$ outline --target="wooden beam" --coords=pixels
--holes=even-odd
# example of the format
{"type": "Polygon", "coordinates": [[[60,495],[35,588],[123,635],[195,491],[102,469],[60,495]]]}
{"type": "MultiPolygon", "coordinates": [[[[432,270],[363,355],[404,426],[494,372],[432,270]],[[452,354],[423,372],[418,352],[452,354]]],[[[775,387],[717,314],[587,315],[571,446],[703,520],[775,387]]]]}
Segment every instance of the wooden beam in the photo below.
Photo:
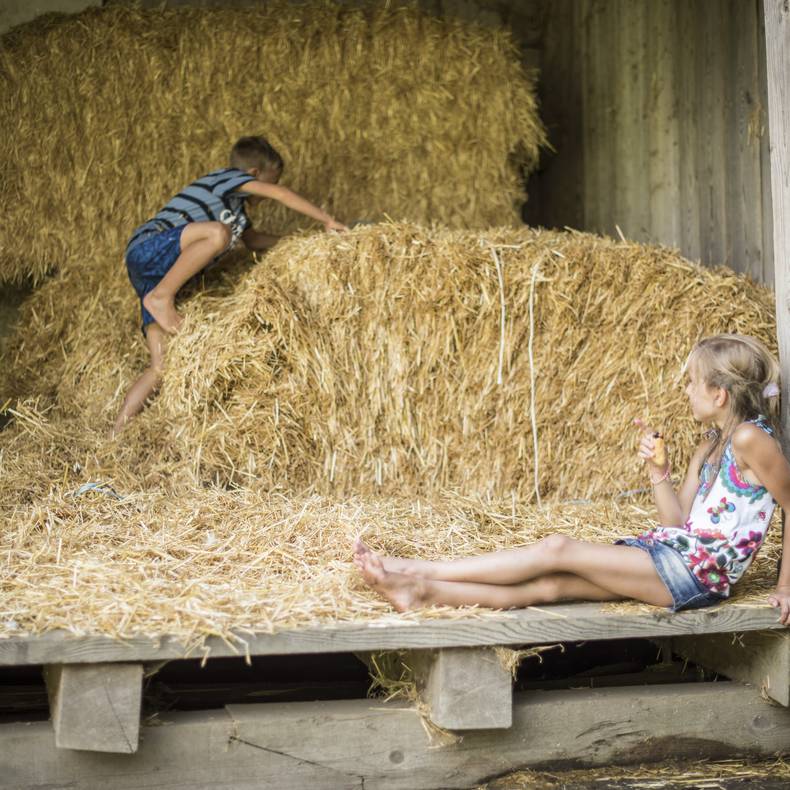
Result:
{"type": "Polygon", "coordinates": [[[427,705],[430,719],[437,726],[451,730],[467,730],[509,728],[512,723],[512,677],[510,671],[501,662],[493,648],[465,648],[412,651],[407,658],[415,673],[418,691],[423,702],[427,705]]]}
{"type": "Polygon", "coordinates": [[[32,790],[56,787],[134,789],[167,787],[171,790],[217,787],[251,790],[263,787],[292,788],[355,788],[405,790],[473,787],[492,777],[520,769],[550,764],[555,767],[631,764],[676,758],[713,759],[786,755],[790,749],[790,710],[764,702],[753,690],[736,683],[720,682],[642,688],[569,690],[515,694],[513,726],[506,730],[470,731],[455,745],[439,747],[429,741],[419,716],[401,704],[364,700],[227,706],[225,710],[160,714],[158,726],[146,727],[136,756],[55,750],[50,723],[0,724],[0,760],[3,786],[32,790]]]}
{"type": "Polygon", "coordinates": [[[745,634],[724,634],[693,637],[678,637],[672,640],[672,651],[705,668],[739,681],[751,684],[763,691],[772,699],[785,706],[790,705],[790,633],[770,632],[754,632],[745,634]]]}
{"type": "Polygon", "coordinates": [[[777,329],[782,377],[782,422],[786,439],[790,436],[790,4],[785,0],[762,0],[763,26],[765,38],[766,81],[770,169],[770,219],[772,227],[774,280],[775,284],[777,329]]]}
{"type": "Polygon", "coordinates": [[[51,717],[55,735],[55,744],[58,748],[130,754],[137,752],[141,705],[143,668],[141,664],[90,664],[86,665],[52,665],[45,667],[44,673],[50,700],[51,717]]]}
{"type": "MultiPolygon", "coordinates": [[[[283,630],[272,633],[240,634],[234,646],[219,638],[210,638],[204,644],[209,656],[310,654],[320,653],[506,645],[536,645],[597,639],[651,638],[677,635],[781,629],[776,610],[768,606],[743,606],[733,603],[673,614],[661,608],[621,613],[599,604],[561,604],[469,618],[437,618],[414,621],[390,617],[383,621],[283,630]]],[[[0,638],[0,667],[57,663],[145,662],[204,656],[204,649],[196,644],[186,645],[169,636],[131,638],[124,640],[99,636],[76,637],[60,632],[52,632],[39,636],[0,638]]]]}

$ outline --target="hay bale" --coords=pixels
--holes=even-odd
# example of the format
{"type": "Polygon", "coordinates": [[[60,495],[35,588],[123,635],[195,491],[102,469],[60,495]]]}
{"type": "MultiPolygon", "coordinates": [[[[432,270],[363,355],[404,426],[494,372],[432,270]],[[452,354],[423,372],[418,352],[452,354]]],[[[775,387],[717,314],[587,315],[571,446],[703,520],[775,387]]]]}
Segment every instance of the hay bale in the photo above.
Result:
{"type": "Polygon", "coordinates": [[[380,225],[337,237],[324,235],[292,239],[277,247],[230,295],[197,303],[172,347],[156,416],[169,448],[192,469],[193,478],[242,485],[254,482],[340,494],[412,492],[419,496],[450,489],[482,496],[535,499],[535,434],[540,495],[574,499],[608,497],[645,484],[644,472],[635,455],[634,416],[655,420],[668,434],[675,468],[679,474],[701,432],[691,419],[679,374],[688,351],[700,336],[722,331],[752,333],[776,349],[772,293],[727,269],[711,270],[687,262],[671,250],[576,233],[502,229],[481,233],[427,230],[411,225],[380,225]]]}
{"type": "MultiPolygon", "coordinates": [[[[277,0],[251,9],[144,9],[118,4],[72,16],[49,17],[17,28],[3,37],[0,52],[0,115],[5,133],[0,140],[1,204],[4,232],[0,247],[0,281],[41,280],[51,269],[81,268],[85,261],[103,260],[107,278],[113,278],[125,241],[135,225],[150,217],[180,186],[212,168],[225,165],[231,144],[243,134],[265,133],[287,161],[284,182],[345,220],[391,218],[475,228],[518,220],[516,204],[524,198],[521,168],[531,169],[546,138],[537,111],[533,77],[523,71],[510,32],[428,15],[415,8],[374,4],[362,9],[331,2],[295,4],[277,0]]],[[[279,206],[264,205],[258,218],[275,234],[303,226],[307,221],[279,206]]]]}

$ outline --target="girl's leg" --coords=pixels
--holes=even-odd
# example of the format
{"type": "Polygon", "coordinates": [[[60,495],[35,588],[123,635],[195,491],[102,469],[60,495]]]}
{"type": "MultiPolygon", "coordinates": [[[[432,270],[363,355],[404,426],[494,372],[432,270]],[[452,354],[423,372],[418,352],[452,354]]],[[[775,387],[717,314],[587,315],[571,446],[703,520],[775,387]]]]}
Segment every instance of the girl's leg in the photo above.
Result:
{"type": "Polygon", "coordinates": [[[134,383],[127,393],[120,412],[117,418],[111,436],[117,435],[129,421],[141,411],[149,397],[157,390],[161,379],[167,336],[161,327],[156,324],[149,324],[146,331],[146,342],[149,350],[150,358],[150,364],[134,383]]]}
{"type": "MultiPolygon", "coordinates": [[[[646,552],[636,547],[590,543],[573,539],[563,535],[552,535],[526,548],[498,552],[451,562],[433,562],[419,561],[404,576],[419,574],[429,580],[510,586],[555,573],[571,573],[621,598],[631,598],[666,607],[672,603],[670,594],[657,572],[652,560],[646,552]]],[[[385,572],[390,570],[384,562],[362,544],[355,546],[355,561],[358,565],[375,558],[385,572]]]]}
{"type": "Polygon", "coordinates": [[[175,308],[174,301],[177,292],[189,279],[203,269],[229,245],[231,237],[229,227],[220,222],[192,222],[185,226],[180,238],[181,253],[162,279],[143,299],[143,304],[164,330],[168,332],[175,332],[182,320],[175,308]]]}
{"type": "Polygon", "coordinates": [[[385,569],[379,558],[372,554],[367,556],[359,563],[366,583],[391,602],[399,612],[426,606],[437,605],[461,606],[475,605],[498,609],[523,608],[531,605],[569,600],[604,601],[618,600],[623,597],[574,575],[565,573],[551,574],[516,585],[504,585],[458,582],[449,582],[390,572],[385,569]]]}

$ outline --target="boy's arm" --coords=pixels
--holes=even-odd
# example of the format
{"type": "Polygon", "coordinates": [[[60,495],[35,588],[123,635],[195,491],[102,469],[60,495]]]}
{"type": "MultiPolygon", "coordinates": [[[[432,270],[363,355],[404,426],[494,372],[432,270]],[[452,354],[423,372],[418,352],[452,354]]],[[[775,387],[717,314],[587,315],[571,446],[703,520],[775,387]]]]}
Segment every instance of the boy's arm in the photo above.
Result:
{"type": "Polygon", "coordinates": [[[242,233],[241,238],[247,249],[254,251],[264,251],[270,249],[280,240],[279,236],[259,232],[252,228],[249,228],[242,233]]]}
{"type": "Polygon", "coordinates": [[[274,199],[291,209],[322,223],[327,230],[349,230],[346,226],[338,222],[324,211],[288,188],[282,185],[265,183],[257,180],[253,180],[245,183],[238,188],[239,191],[259,197],[274,199]]]}

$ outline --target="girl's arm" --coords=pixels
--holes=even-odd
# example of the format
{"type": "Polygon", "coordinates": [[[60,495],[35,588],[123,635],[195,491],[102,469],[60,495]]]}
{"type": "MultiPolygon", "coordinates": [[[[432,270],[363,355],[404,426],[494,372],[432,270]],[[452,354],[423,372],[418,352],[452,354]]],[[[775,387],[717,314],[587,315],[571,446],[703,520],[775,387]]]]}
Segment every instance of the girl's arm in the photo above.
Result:
{"type": "Polygon", "coordinates": [[[338,222],[321,209],[288,188],[278,184],[271,184],[255,180],[244,183],[238,190],[258,197],[274,199],[289,208],[324,224],[326,230],[349,230],[346,226],[338,222]]]}
{"type": "Polygon", "coordinates": [[[687,472],[679,491],[675,492],[669,476],[670,468],[668,458],[663,466],[656,464],[654,458],[654,431],[638,418],[635,422],[644,432],[640,442],[639,454],[646,462],[651,483],[653,484],[653,493],[660,524],[667,527],[678,527],[686,522],[699,484],[698,473],[702,460],[710,445],[709,440],[703,441],[696,449],[689,464],[687,472]]]}
{"type": "Polygon", "coordinates": [[[790,625],[790,530],[786,513],[790,507],[790,464],[784,456],[777,441],[764,431],[752,424],[743,424],[734,431],[732,442],[733,450],[740,470],[743,475],[750,473],[766,488],[785,513],[782,553],[783,562],[776,590],[768,599],[771,605],[780,609],[780,622],[785,625],[790,625]]]}

